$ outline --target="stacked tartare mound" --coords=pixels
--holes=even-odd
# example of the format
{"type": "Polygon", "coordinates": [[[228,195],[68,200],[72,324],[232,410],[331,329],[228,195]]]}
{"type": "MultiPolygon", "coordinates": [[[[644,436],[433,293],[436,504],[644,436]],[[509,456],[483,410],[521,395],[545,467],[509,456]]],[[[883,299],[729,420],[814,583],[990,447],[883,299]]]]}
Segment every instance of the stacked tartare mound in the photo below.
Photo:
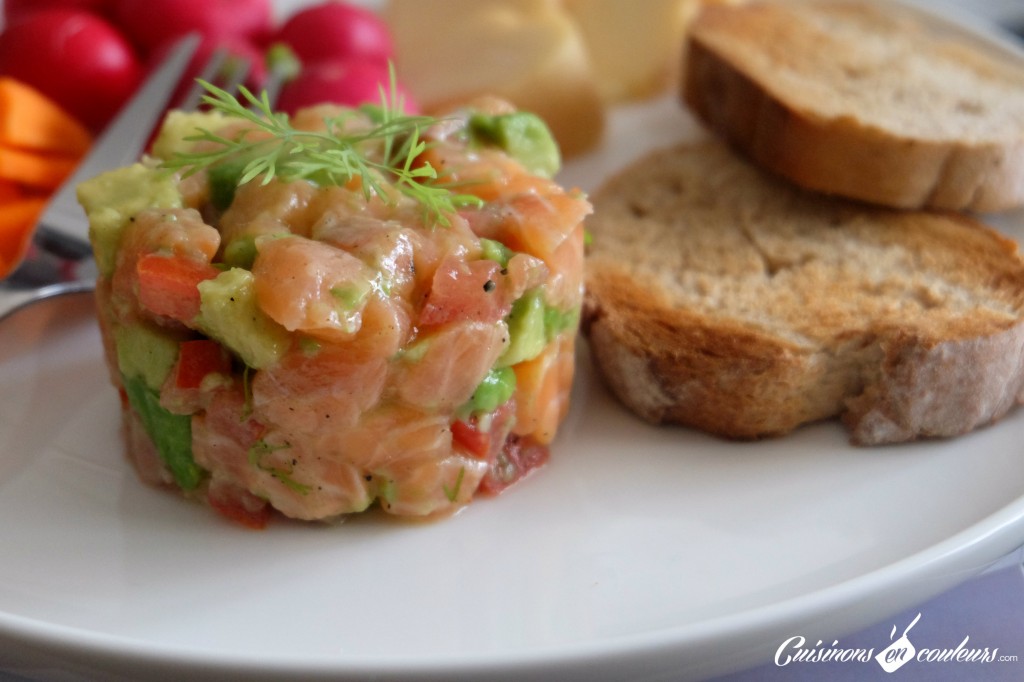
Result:
{"type": "MultiPolygon", "coordinates": [[[[153,157],[91,180],[80,188],[100,272],[96,290],[100,324],[114,385],[121,391],[129,455],[145,481],[174,486],[247,525],[262,526],[273,509],[295,519],[332,519],[377,505],[390,514],[425,517],[457,509],[479,492],[497,493],[546,460],[548,446],[568,408],[582,289],[583,223],[591,207],[579,191],[565,191],[551,180],[558,154],[540,121],[496,101],[483,101],[423,128],[425,147],[406,161],[437,170],[436,188],[453,188],[462,199],[453,210],[434,212],[407,192],[398,191],[387,171],[376,170],[369,187],[357,177],[341,182],[325,173],[297,179],[241,176],[246,158],[232,158],[197,170],[170,172],[159,163],[210,144],[192,141],[198,128],[229,138],[250,124],[219,113],[171,114],[153,148],[153,157]]],[[[295,129],[321,131],[340,111],[322,106],[293,116],[295,129]]],[[[361,154],[387,163],[390,140],[362,142],[361,154]]],[[[372,114],[352,110],[344,117],[348,131],[373,126],[372,114]]]]}

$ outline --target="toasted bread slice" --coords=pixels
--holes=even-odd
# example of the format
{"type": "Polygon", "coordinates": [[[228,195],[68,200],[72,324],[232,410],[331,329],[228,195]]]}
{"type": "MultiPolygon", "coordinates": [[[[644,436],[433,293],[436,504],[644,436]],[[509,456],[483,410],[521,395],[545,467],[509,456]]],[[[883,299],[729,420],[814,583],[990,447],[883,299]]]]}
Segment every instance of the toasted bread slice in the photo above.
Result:
{"type": "Polygon", "coordinates": [[[719,141],[702,141],[655,152],[622,171],[595,193],[583,323],[597,368],[620,400],[647,421],[685,424],[727,437],[746,439],[784,434],[805,423],[841,415],[857,444],[873,444],[958,435],[999,418],[1020,400],[1024,383],[1024,264],[1013,241],[960,214],[892,210],[804,191],[743,161],[719,141]]]}
{"type": "Polygon", "coordinates": [[[682,96],[697,115],[756,162],[807,188],[894,207],[989,211],[1005,210],[1024,204],[1024,60],[1021,53],[983,39],[939,19],[887,0],[883,3],[864,0],[757,0],[742,5],[709,5],[690,26],[682,96]]]}

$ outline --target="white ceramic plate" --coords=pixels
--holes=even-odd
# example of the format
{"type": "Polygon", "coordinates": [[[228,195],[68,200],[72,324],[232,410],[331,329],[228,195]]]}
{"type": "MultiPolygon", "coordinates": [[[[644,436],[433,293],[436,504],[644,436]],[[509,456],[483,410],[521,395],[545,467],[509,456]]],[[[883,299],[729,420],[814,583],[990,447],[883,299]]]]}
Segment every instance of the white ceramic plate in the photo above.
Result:
{"type": "MultiPolygon", "coordinates": [[[[783,439],[749,444],[727,443],[689,430],[646,426],[622,410],[594,379],[584,348],[572,412],[556,444],[550,466],[495,500],[482,500],[450,520],[424,525],[402,524],[372,514],[335,527],[277,522],[264,532],[241,531],[204,509],[138,483],[122,456],[116,393],[109,387],[89,301],[78,296],[29,309],[0,327],[0,669],[48,679],[98,678],[407,680],[437,679],[684,680],[740,668],[767,656],[786,637],[813,629],[818,636],[841,636],[951,587],[1024,542],[1024,415],[1019,410],[999,424],[954,441],[871,449],[852,449],[837,424],[820,424],[783,439]]],[[[562,180],[591,190],[602,177],[652,146],[697,134],[692,121],[669,99],[616,111],[605,147],[567,167],[562,180]]],[[[1024,215],[1003,218],[1002,227],[1024,235],[1024,215]]]]}

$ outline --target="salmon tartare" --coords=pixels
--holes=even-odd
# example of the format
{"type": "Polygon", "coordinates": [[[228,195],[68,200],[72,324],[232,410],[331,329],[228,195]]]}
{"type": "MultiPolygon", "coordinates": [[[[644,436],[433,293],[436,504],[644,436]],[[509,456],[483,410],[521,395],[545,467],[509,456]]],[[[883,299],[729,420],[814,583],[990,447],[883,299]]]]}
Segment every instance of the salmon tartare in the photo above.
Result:
{"type": "Polygon", "coordinates": [[[558,151],[539,119],[487,98],[441,118],[388,118],[379,107],[315,107],[278,120],[288,135],[225,111],[169,115],[148,156],[134,165],[103,174],[79,187],[99,271],[96,294],[99,323],[112,382],[120,394],[128,455],[143,481],[173,487],[247,526],[262,527],[275,511],[298,520],[327,520],[377,507],[389,515],[431,517],[463,507],[478,493],[495,494],[548,460],[548,448],[568,410],[582,290],[584,219],[592,208],[581,191],[566,191],[553,180],[558,151]],[[289,172],[269,164],[305,139],[307,146],[289,172]],[[332,138],[349,146],[336,152],[332,138]]]}

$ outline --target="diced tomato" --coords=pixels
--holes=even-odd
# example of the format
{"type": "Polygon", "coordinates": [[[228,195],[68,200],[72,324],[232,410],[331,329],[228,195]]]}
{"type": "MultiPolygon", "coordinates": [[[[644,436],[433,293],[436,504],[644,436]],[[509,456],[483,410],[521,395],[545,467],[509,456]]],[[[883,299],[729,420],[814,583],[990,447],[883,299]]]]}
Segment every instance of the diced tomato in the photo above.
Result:
{"type": "Polygon", "coordinates": [[[201,300],[197,286],[201,282],[215,277],[221,272],[209,263],[180,257],[149,254],[138,259],[136,266],[139,288],[138,299],[144,307],[155,314],[169,317],[187,324],[191,323],[199,313],[201,300]]]}
{"type": "Polygon", "coordinates": [[[419,319],[420,323],[425,326],[439,325],[458,320],[485,322],[498,322],[511,310],[511,302],[506,294],[505,276],[501,274],[501,266],[493,260],[479,260],[467,262],[450,255],[440,264],[433,278],[432,285],[419,319]]]}
{"type": "Polygon", "coordinates": [[[510,433],[515,421],[516,408],[514,399],[507,402],[485,417],[488,427],[482,431],[475,416],[466,421],[460,420],[453,422],[451,427],[454,444],[471,455],[488,461],[489,467],[478,489],[482,494],[497,494],[523,477],[530,471],[546,463],[549,456],[548,448],[528,436],[522,437],[510,433]]]}
{"type": "Polygon", "coordinates": [[[489,433],[480,431],[474,422],[468,423],[462,420],[458,420],[452,423],[451,428],[454,442],[472,455],[481,459],[486,458],[491,448],[491,437],[489,433]]]}
{"type": "Polygon", "coordinates": [[[488,494],[497,494],[525,476],[528,472],[545,464],[549,458],[549,451],[547,446],[538,443],[529,437],[521,437],[511,433],[480,484],[479,491],[488,494]]]}
{"type": "Polygon", "coordinates": [[[198,339],[182,342],[179,347],[179,356],[174,372],[174,382],[176,387],[180,389],[192,389],[199,388],[204,377],[212,373],[230,374],[231,368],[231,359],[226,350],[217,342],[207,339],[198,339]]]}
{"type": "Polygon", "coordinates": [[[207,500],[212,508],[226,518],[245,527],[255,530],[263,530],[267,525],[271,515],[271,509],[266,501],[239,487],[229,484],[219,484],[215,481],[210,486],[207,493],[207,500]]]}

